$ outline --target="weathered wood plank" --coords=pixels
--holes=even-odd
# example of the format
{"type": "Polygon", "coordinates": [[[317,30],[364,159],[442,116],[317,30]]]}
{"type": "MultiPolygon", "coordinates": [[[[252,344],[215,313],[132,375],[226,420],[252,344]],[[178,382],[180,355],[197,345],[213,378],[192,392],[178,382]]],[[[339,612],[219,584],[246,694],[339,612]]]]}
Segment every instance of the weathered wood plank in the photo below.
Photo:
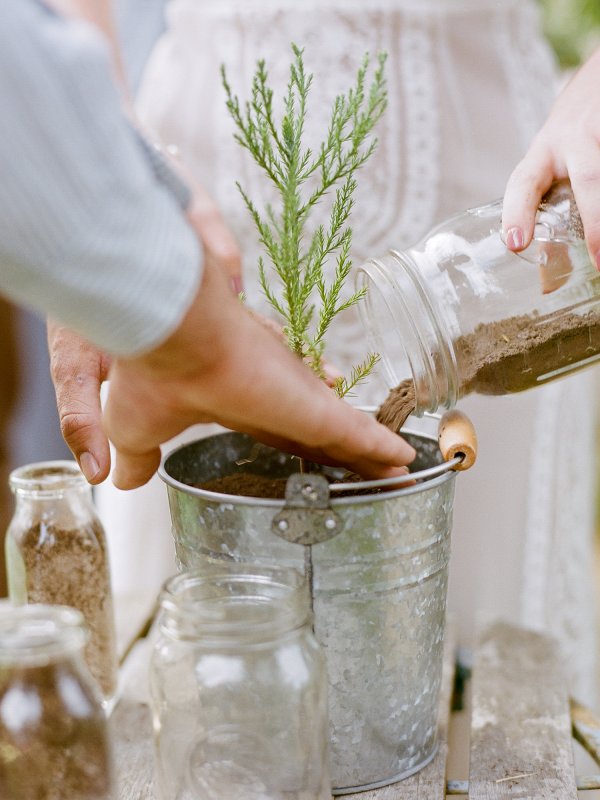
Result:
{"type": "Polygon", "coordinates": [[[549,637],[498,622],[486,630],[480,638],[473,675],[469,795],[470,800],[498,800],[517,797],[529,800],[576,800],[577,796],[573,757],[567,688],[555,641],[549,637]]]}
{"type": "Polygon", "coordinates": [[[418,773],[400,782],[378,789],[345,796],[343,800],[444,800],[446,793],[446,767],[448,752],[448,726],[455,670],[456,631],[452,624],[447,626],[444,648],[444,660],[438,723],[438,750],[433,760],[418,773]]]}
{"type": "Polygon", "coordinates": [[[154,784],[152,729],[150,708],[142,703],[133,702],[123,699],[116,708],[110,720],[111,736],[113,744],[115,765],[116,793],[117,800],[151,800],[155,797],[154,784]]]}

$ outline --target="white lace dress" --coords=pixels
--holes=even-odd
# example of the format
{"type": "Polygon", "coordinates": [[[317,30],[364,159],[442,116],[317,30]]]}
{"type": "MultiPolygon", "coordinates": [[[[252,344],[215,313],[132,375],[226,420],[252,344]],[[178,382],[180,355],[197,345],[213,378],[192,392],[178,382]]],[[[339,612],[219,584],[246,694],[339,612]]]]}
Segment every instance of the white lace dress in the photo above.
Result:
{"type": "MultiPolygon", "coordinates": [[[[233,182],[238,178],[252,197],[261,197],[264,183],[245,152],[234,142],[218,71],[223,62],[234,90],[245,98],[257,59],[265,57],[272,82],[280,91],[286,82],[292,41],[305,48],[306,64],[315,75],[309,135],[322,136],[333,96],[349,86],[364,51],[388,53],[389,107],[378,129],[379,148],[360,176],[354,218],[354,261],[415,243],[434,223],[453,213],[500,196],[509,173],[546,116],[556,83],[553,61],[539,31],[539,16],[532,0],[194,0],[170,0],[167,30],[155,48],[145,71],[137,102],[143,120],[165,144],[174,144],[217,201],[240,240],[245,256],[245,283],[250,305],[266,310],[256,280],[257,237],[233,182]]],[[[458,479],[454,522],[450,607],[458,619],[462,640],[470,642],[477,618],[499,616],[556,633],[571,669],[574,691],[590,700],[594,698],[594,602],[591,569],[594,473],[594,399],[592,371],[521,396],[492,399],[472,398],[461,404],[475,422],[481,440],[478,468],[458,479]]],[[[170,563],[163,555],[152,560],[151,538],[157,551],[170,547],[164,490],[149,489],[136,496],[120,497],[118,515],[108,489],[99,498],[118,546],[113,557],[121,563],[120,582],[125,583],[142,558],[147,560],[146,577],[151,584],[170,563]]],[[[365,353],[365,340],[356,316],[350,315],[337,327],[328,355],[341,366],[356,362],[365,353]]],[[[386,391],[375,382],[360,399],[377,403],[386,391]]]]}

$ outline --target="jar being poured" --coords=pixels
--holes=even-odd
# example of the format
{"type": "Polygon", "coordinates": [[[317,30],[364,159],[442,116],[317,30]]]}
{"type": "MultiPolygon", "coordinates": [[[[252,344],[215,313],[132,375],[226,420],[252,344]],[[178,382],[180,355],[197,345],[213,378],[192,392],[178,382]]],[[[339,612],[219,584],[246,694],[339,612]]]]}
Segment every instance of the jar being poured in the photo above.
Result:
{"type": "Polygon", "coordinates": [[[360,312],[373,349],[380,353],[389,385],[393,387],[378,413],[378,420],[397,431],[408,416],[454,406],[459,398],[469,394],[500,395],[523,391],[566,375],[600,359],[600,276],[588,257],[582,225],[569,182],[556,183],[539,206],[532,245],[518,254],[507,249],[501,233],[502,200],[466,211],[440,224],[415,246],[402,252],[393,251],[360,267],[358,284],[369,288],[360,312]]]}

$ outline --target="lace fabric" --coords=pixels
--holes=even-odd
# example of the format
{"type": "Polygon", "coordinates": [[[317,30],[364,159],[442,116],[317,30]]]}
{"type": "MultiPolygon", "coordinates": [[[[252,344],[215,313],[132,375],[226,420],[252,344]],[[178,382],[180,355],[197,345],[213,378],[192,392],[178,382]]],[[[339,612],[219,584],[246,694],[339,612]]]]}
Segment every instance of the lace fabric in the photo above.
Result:
{"type": "MultiPolygon", "coordinates": [[[[553,59],[540,35],[536,5],[520,0],[303,0],[170,0],[167,31],[156,47],[145,72],[138,99],[140,117],[166,145],[173,143],[217,201],[241,243],[245,258],[245,284],[251,306],[267,311],[257,286],[256,263],[259,250],[255,232],[233,182],[238,178],[251,197],[264,200],[264,180],[235,141],[218,74],[219,64],[225,63],[232,88],[243,97],[258,58],[265,58],[277,97],[286,83],[291,40],[304,47],[308,68],[315,73],[309,134],[316,142],[323,134],[333,96],[347,88],[365,50],[388,52],[389,107],[378,131],[379,149],[360,175],[353,222],[355,261],[416,242],[434,224],[450,214],[500,196],[509,173],[547,114],[555,83],[553,59]]],[[[505,398],[501,408],[480,400],[469,404],[476,425],[484,429],[488,460],[458,488],[455,512],[455,554],[449,606],[458,614],[462,639],[472,638],[474,610],[554,631],[567,655],[579,649],[593,654],[594,628],[589,582],[594,456],[589,378],[574,377],[526,398],[505,398]],[[511,538],[502,551],[506,504],[515,499],[511,538]],[[488,555],[496,549],[507,570],[502,580],[488,555]],[[489,417],[498,412],[497,428],[489,417]]],[[[329,356],[343,368],[363,358],[366,346],[356,314],[349,313],[334,331],[329,356]]],[[[590,698],[594,656],[570,664],[573,687],[590,698]]],[[[375,381],[358,396],[361,402],[377,402],[384,396],[383,383],[375,381]]]]}

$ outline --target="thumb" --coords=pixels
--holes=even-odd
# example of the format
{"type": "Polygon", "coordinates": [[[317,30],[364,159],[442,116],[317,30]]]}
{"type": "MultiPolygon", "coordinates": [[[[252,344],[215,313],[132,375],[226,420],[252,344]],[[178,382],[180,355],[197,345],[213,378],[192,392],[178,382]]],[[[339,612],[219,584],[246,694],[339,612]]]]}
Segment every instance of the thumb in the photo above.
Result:
{"type": "Polygon", "coordinates": [[[133,453],[116,449],[115,464],[112,475],[112,481],[118,489],[126,490],[138,488],[150,480],[160,465],[161,453],[159,447],[143,453],[133,453]]]}

